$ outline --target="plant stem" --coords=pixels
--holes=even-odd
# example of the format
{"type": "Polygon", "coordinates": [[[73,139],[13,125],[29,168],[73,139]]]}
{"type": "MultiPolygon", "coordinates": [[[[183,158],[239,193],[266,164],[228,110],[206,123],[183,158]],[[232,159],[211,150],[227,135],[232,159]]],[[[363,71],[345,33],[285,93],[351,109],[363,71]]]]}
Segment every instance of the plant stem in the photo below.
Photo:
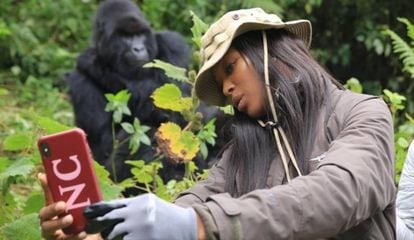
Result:
{"type": "Polygon", "coordinates": [[[192,121],[189,121],[187,125],[184,127],[183,131],[187,131],[192,125],[192,121]]]}
{"type": "Polygon", "coordinates": [[[157,170],[155,164],[153,165],[152,174],[153,181],[152,184],[152,189],[155,193],[156,191],[157,186],[156,182],[157,170]]]}
{"type": "Polygon", "coordinates": [[[184,177],[186,178],[190,178],[189,177],[191,174],[189,167],[189,162],[184,163],[185,165],[185,173],[184,177]]]}
{"type": "Polygon", "coordinates": [[[112,144],[113,146],[112,151],[110,157],[112,173],[115,184],[116,183],[118,182],[117,179],[116,167],[115,162],[115,158],[118,147],[117,140],[115,134],[115,124],[113,121],[111,126],[112,134],[112,144]]]}

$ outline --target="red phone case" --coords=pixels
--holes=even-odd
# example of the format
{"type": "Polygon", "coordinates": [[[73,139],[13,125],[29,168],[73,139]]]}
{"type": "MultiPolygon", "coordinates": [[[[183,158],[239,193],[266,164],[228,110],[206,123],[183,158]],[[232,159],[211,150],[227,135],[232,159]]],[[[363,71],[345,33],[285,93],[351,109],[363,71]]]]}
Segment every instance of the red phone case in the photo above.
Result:
{"type": "Polygon", "coordinates": [[[61,201],[65,201],[67,205],[66,213],[61,216],[62,217],[68,214],[72,215],[74,219],[73,224],[67,228],[62,230],[67,234],[75,234],[83,231],[86,223],[86,219],[83,215],[83,209],[87,206],[91,204],[102,200],[102,195],[97,181],[92,159],[85,133],[78,128],[59,133],[41,137],[38,141],[38,147],[42,157],[43,163],[46,173],[48,184],[52,194],[54,202],[61,201]]]}

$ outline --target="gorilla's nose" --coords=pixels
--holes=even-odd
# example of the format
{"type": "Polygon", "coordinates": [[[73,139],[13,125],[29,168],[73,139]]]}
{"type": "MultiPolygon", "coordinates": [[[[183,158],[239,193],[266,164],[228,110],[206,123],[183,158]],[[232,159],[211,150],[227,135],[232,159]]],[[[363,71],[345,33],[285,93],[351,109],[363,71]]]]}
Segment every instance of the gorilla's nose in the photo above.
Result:
{"type": "Polygon", "coordinates": [[[145,48],[145,47],[133,47],[133,51],[137,53],[141,52],[146,49],[145,48]]]}

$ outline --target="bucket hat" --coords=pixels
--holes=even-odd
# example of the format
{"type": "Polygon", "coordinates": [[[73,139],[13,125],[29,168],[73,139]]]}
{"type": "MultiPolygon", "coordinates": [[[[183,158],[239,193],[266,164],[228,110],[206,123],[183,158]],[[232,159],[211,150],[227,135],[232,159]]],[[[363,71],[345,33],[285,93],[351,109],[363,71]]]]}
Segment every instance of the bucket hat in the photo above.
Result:
{"type": "Polygon", "coordinates": [[[279,29],[285,29],[304,41],[307,46],[310,47],[312,31],[310,21],[306,20],[297,20],[284,22],[275,14],[270,14],[259,8],[252,8],[250,9],[244,9],[228,12],[217,21],[213,23],[201,39],[202,46],[201,53],[203,57],[203,64],[196,77],[195,86],[196,95],[207,104],[212,105],[222,106],[226,105],[226,98],[217,84],[212,73],[212,68],[225,54],[229,48],[234,38],[246,32],[254,30],[279,29]]]}

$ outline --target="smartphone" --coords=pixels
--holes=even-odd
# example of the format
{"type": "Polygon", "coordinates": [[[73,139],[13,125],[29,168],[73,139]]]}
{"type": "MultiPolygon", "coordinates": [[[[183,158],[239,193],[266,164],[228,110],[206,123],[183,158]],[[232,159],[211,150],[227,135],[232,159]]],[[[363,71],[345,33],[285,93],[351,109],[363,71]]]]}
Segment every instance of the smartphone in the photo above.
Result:
{"type": "Polygon", "coordinates": [[[70,214],[74,217],[74,224],[62,230],[67,234],[75,234],[83,231],[86,224],[86,219],[83,214],[84,208],[91,204],[102,200],[102,195],[99,187],[94,168],[90,149],[87,142],[86,135],[80,128],[77,128],[66,131],[38,138],[38,146],[42,159],[49,187],[51,191],[54,202],[61,201],[65,201],[67,205],[66,211],[61,217],[70,214]]]}

